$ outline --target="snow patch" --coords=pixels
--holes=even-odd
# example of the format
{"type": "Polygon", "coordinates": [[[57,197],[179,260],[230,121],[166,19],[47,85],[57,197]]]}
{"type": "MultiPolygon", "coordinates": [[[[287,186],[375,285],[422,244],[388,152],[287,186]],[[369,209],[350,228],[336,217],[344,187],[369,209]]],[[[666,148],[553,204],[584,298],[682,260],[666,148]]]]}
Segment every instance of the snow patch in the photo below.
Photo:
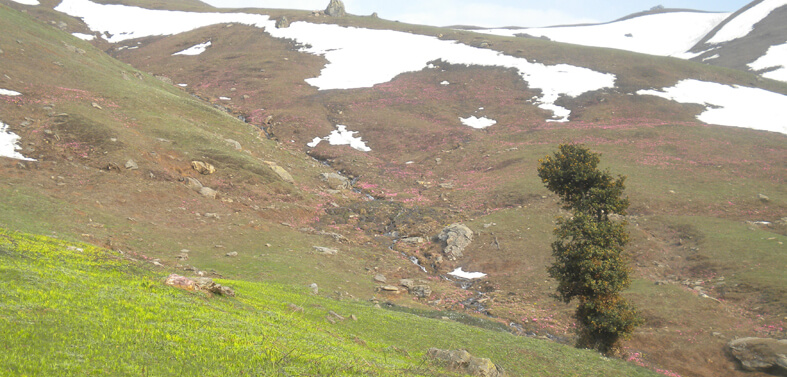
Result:
{"type": "Polygon", "coordinates": [[[771,12],[777,8],[787,5],[787,0],[765,0],[734,18],[720,29],[707,43],[712,44],[717,44],[730,41],[744,37],[750,33],[756,24],[768,16],[771,12]]]}
{"type": "Polygon", "coordinates": [[[232,100],[231,99],[230,97],[221,96],[220,98],[219,96],[219,100],[228,101],[232,100]]]}
{"type": "Polygon", "coordinates": [[[771,46],[765,54],[754,62],[747,64],[751,69],[756,71],[763,70],[772,69],[772,70],[761,75],[764,77],[787,82],[787,43],[785,44],[771,46]]]}
{"type": "Polygon", "coordinates": [[[18,92],[5,89],[0,89],[0,95],[11,96],[17,96],[22,94],[18,92]]]}
{"type": "Polygon", "coordinates": [[[325,57],[329,62],[322,70],[319,77],[307,79],[307,83],[322,90],[364,88],[387,82],[402,73],[420,71],[430,66],[428,62],[439,60],[452,64],[469,66],[473,65],[516,69],[531,89],[540,89],[544,95],[535,102],[543,108],[559,110],[562,114],[555,117],[560,120],[570,111],[554,104],[561,96],[575,97],[586,92],[614,87],[615,78],[614,74],[602,73],[585,68],[562,64],[548,66],[543,64],[530,62],[525,59],[506,55],[493,50],[477,48],[452,41],[445,41],[434,37],[387,30],[376,30],[301,22],[295,22],[288,28],[276,29],[271,27],[265,30],[275,37],[293,39],[304,46],[301,51],[325,57]]]}
{"type": "Polygon", "coordinates": [[[27,5],[36,6],[34,5],[39,5],[39,1],[37,0],[10,0],[12,1],[20,4],[27,5]]]}
{"type": "Polygon", "coordinates": [[[706,111],[696,117],[701,121],[708,124],[738,127],[769,131],[787,134],[787,125],[784,121],[784,110],[787,106],[787,96],[761,89],[739,86],[731,86],[717,83],[694,80],[684,80],[677,83],[674,87],[664,88],[660,91],[654,90],[641,90],[636,93],[642,95],[652,95],[683,103],[693,103],[707,106],[706,111]]]}
{"type": "Polygon", "coordinates": [[[337,130],[332,131],[330,135],[324,138],[315,137],[312,142],[308,143],[307,146],[314,148],[322,141],[328,141],[330,145],[348,145],[354,149],[365,152],[369,152],[371,150],[360,137],[354,137],[353,135],[359,132],[355,131],[348,131],[346,125],[337,125],[337,130]]]}
{"type": "Polygon", "coordinates": [[[716,59],[720,57],[719,53],[714,55],[710,56],[702,59],[703,62],[710,60],[716,59]]]}
{"type": "Polygon", "coordinates": [[[516,29],[498,29],[476,30],[476,32],[499,35],[512,36],[519,34],[527,34],[534,37],[546,37],[554,41],[589,46],[612,48],[648,54],[666,56],[677,56],[689,50],[713,29],[725,19],[729,17],[730,13],[671,12],[642,16],[620,21],[603,24],[580,26],[516,29]]]}
{"type": "Polygon", "coordinates": [[[506,55],[493,50],[478,48],[434,37],[387,30],[375,30],[295,21],[289,28],[277,29],[268,16],[239,13],[200,13],[144,9],[130,6],[97,4],[87,0],[64,0],[54,9],[82,19],[92,30],[100,32],[104,38],[113,43],[147,36],[175,34],[214,24],[235,22],[262,28],[273,37],[293,39],[304,46],[301,51],[323,56],[329,61],[318,77],[307,79],[307,83],[321,90],[363,88],[387,82],[402,73],[423,70],[431,61],[442,60],[451,64],[474,65],[516,69],[531,89],[540,89],[544,95],[535,102],[542,108],[557,112],[554,121],[565,121],[570,111],[554,104],[562,96],[574,97],[586,92],[614,87],[615,75],[564,64],[549,66],[506,55]]]}
{"type": "Polygon", "coordinates": [[[187,49],[177,52],[171,55],[187,55],[192,56],[199,55],[204,52],[205,52],[208,47],[211,46],[211,41],[195,45],[187,49]]]}
{"type": "Polygon", "coordinates": [[[471,116],[467,118],[459,118],[462,123],[467,126],[477,129],[481,129],[489,127],[497,123],[496,121],[485,117],[479,117],[471,116]]]}
{"type": "Polygon", "coordinates": [[[202,13],[178,11],[155,10],[129,6],[109,4],[99,4],[86,0],[63,0],[54,10],[82,19],[91,30],[101,32],[103,38],[112,43],[120,42],[125,40],[158,35],[173,35],[193,30],[201,27],[225,23],[237,23],[260,27],[274,28],[274,24],[270,21],[268,16],[242,13],[202,13]]]}
{"type": "Polygon", "coordinates": [[[0,122],[0,157],[5,157],[28,161],[36,161],[33,159],[25,157],[17,151],[23,149],[18,144],[19,136],[8,130],[8,126],[4,123],[0,122]]]}
{"type": "Polygon", "coordinates": [[[95,36],[91,34],[77,33],[72,33],[72,37],[73,36],[86,41],[91,41],[95,39],[95,36]]]}
{"type": "Polygon", "coordinates": [[[442,81],[440,84],[444,86],[450,85],[450,82],[446,81],[442,81]]]}
{"type": "Polygon", "coordinates": [[[188,87],[188,84],[184,83],[180,83],[178,84],[177,85],[177,86],[182,87],[188,87]]]}
{"type": "Polygon", "coordinates": [[[481,278],[487,276],[487,274],[480,272],[467,272],[463,271],[461,267],[460,267],[449,273],[447,274],[454,276],[466,279],[476,279],[481,278]]]}

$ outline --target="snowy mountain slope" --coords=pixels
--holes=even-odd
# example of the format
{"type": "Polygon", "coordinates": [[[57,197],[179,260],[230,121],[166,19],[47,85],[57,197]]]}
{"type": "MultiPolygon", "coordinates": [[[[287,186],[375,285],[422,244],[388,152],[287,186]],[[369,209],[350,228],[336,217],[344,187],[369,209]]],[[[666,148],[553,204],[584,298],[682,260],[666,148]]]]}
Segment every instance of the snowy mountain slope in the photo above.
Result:
{"type": "Polygon", "coordinates": [[[535,37],[545,37],[551,40],[560,42],[599,47],[613,48],[654,55],[669,56],[674,56],[682,54],[693,46],[721,22],[728,17],[729,13],[708,13],[683,11],[649,14],[604,24],[542,28],[512,29],[496,29],[476,30],[482,33],[513,36],[524,35],[535,37]]]}
{"type": "Polygon", "coordinates": [[[734,13],[706,13],[679,10],[656,13],[650,12],[639,13],[608,23],[591,25],[566,26],[547,28],[527,28],[481,29],[476,32],[499,35],[542,37],[561,42],[590,46],[613,48],[654,55],[671,56],[719,66],[760,73],[765,77],[787,82],[787,57],[784,52],[787,35],[787,0],[756,0],[734,13]]]}
{"type": "Polygon", "coordinates": [[[744,70],[749,70],[761,73],[765,77],[783,81],[787,81],[787,56],[783,51],[785,47],[779,47],[787,43],[787,0],[758,0],[749,4],[731,16],[712,30],[696,45],[691,48],[689,56],[693,60],[715,65],[744,70]]]}
{"type": "MultiPolygon", "coordinates": [[[[576,97],[585,93],[613,87],[616,76],[566,64],[546,65],[507,55],[492,50],[473,47],[432,37],[394,31],[342,27],[337,25],[296,22],[287,28],[275,28],[268,16],[244,13],[200,13],[145,9],[120,5],[104,5],[85,0],[65,0],[54,9],[80,18],[95,32],[100,32],[108,42],[119,42],[147,36],[176,34],[213,24],[235,22],[257,27],[274,37],[294,40],[304,46],[301,51],[325,57],[329,61],[318,76],[305,81],[321,90],[365,88],[388,82],[401,73],[430,69],[432,60],[455,64],[513,68],[533,88],[542,90],[542,95],[533,99],[533,104],[554,114],[548,121],[568,122],[572,110],[556,104],[561,98],[576,97]]],[[[669,12],[629,19],[611,24],[571,28],[538,29],[537,34],[543,32],[553,36],[582,37],[586,43],[617,38],[621,41],[632,39],[631,49],[644,43],[649,51],[667,54],[679,52],[673,46],[680,44],[680,50],[692,43],[727,15],[686,12],[669,12]],[[656,28],[673,30],[665,42],[652,32],[656,28]],[[693,25],[691,29],[666,26],[676,23],[682,25],[693,25]]],[[[787,96],[779,94],[766,94],[770,100],[751,103],[751,107],[742,108],[735,105],[734,95],[707,101],[696,101],[713,93],[709,86],[689,86],[682,89],[691,93],[688,97],[701,104],[710,104],[717,113],[719,108],[734,112],[746,111],[746,115],[738,114],[719,124],[730,126],[763,129],[787,134],[787,126],[770,124],[780,109],[787,106],[787,96]]],[[[705,121],[721,119],[700,115],[699,119],[705,121]]],[[[762,89],[746,88],[759,94],[762,89]]],[[[731,94],[744,88],[731,88],[731,94]]],[[[458,119],[466,114],[456,114],[458,119]]],[[[644,96],[654,92],[643,92],[644,96]]]]}

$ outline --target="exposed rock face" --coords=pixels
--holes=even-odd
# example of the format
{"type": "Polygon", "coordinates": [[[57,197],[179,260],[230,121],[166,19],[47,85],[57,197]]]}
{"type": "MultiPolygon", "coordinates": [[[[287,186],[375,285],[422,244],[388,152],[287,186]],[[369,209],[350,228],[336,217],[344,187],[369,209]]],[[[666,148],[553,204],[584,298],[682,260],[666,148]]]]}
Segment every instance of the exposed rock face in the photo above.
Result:
{"type": "Polygon", "coordinates": [[[728,345],[732,353],[741,363],[744,369],[751,371],[770,371],[777,372],[777,375],[787,375],[787,339],[780,340],[763,338],[741,338],[731,341],[728,345]]]}
{"type": "Polygon", "coordinates": [[[288,171],[274,162],[268,161],[264,161],[276,175],[284,181],[290,183],[294,183],[294,179],[288,171]]]}
{"type": "Polygon", "coordinates": [[[210,278],[201,277],[193,279],[175,274],[171,274],[165,280],[164,284],[191,291],[200,291],[213,293],[226,296],[235,296],[234,290],[228,287],[216,283],[210,278]]]}
{"type": "Polygon", "coordinates": [[[283,16],[276,20],[275,27],[278,28],[287,28],[290,26],[290,22],[286,16],[283,16]]]}
{"type": "Polygon", "coordinates": [[[186,277],[176,274],[171,274],[166,278],[165,283],[167,285],[191,291],[198,290],[194,281],[186,277]]]}
{"type": "Polygon", "coordinates": [[[325,11],[325,14],[332,17],[341,17],[346,15],[345,6],[341,0],[331,0],[328,6],[325,11]]]}
{"type": "Polygon", "coordinates": [[[200,173],[200,174],[207,175],[215,173],[216,169],[215,168],[212,164],[207,163],[203,161],[192,161],[191,164],[193,169],[200,173]]]}
{"type": "Polygon", "coordinates": [[[198,278],[194,279],[196,285],[200,290],[226,296],[235,296],[234,290],[228,287],[219,284],[214,282],[211,278],[203,277],[198,278]]]}
{"type": "Polygon", "coordinates": [[[326,182],[331,189],[336,190],[343,190],[351,188],[351,181],[347,178],[339,174],[335,173],[320,173],[320,179],[324,182],[326,182]]]}
{"type": "Polygon", "coordinates": [[[133,160],[128,160],[125,164],[125,168],[129,170],[135,170],[139,169],[139,167],[137,163],[133,160]]]}
{"type": "Polygon", "coordinates": [[[427,298],[431,295],[432,291],[431,287],[427,285],[415,285],[410,288],[409,287],[409,292],[413,295],[417,297],[423,298],[427,298]]]}
{"type": "Polygon", "coordinates": [[[473,356],[465,350],[442,350],[434,348],[430,348],[427,352],[427,356],[431,358],[447,364],[452,368],[473,376],[488,377],[500,377],[505,376],[504,371],[500,367],[496,365],[488,358],[479,358],[473,356]]]}
{"type": "Polygon", "coordinates": [[[463,251],[472,242],[473,232],[467,226],[460,224],[452,224],[447,227],[438,235],[438,239],[444,242],[445,244],[443,252],[449,260],[454,260],[463,257],[463,251]]]}

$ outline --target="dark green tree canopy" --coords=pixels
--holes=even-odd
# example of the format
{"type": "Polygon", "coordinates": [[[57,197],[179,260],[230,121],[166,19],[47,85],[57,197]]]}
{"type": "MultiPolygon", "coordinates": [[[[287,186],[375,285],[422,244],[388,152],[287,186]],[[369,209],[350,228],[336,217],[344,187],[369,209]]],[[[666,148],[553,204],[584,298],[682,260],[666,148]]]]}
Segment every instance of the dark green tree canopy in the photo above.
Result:
{"type": "Polygon", "coordinates": [[[588,213],[600,220],[607,218],[609,214],[615,213],[623,215],[628,207],[629,203],[627,198],[623,196],[625,177],[619,176],[615,178],[607,171],[598,171],[598,165],[600,161],[600,154],[591,151],[581,145],[575,144],[561,144],[558,151],[552,156],[547,156],[539,161],[538,175],[549,190],[560,196],[566,209],[588,213]]]}
{"type": "Polygon", "coordinates": [[[600,155],[578,144],[562,144],[554,155],[541,158],[538,174],[547,188],[561,198],[564,208],[572,212],[572,218],[558,218],[554,233],[558,239],[552,244],[554,262],[548,269],[548,274],[558,281],[557,297],[567,303],[574,299],[580,301],[575,314],[578,323],[579,335],[577,346],[591,348],[607,353],[616,348],[620,339],[628,336],[642,321],[633,306],[618,294],[630,285],[630,269],[623,255],[628,236],[624,221],[611,221],[609,214],[624,215],[630,201],[624,196],[625,176],[614,177],[607,171],[599,171],[600,155]]]}
{"type": "Polygon", "coordinates": [[[564,302],[569,302],[576,297],[596,297],[614,294],[626,288],[630,283],[628,265],[621,254],[628,239],[624,224],[607,221],[598,221],[584,213],[579,212],[572,219],[559,219],[555,234],[558,239],[552,245],[555,261],[548,269],[549,274],[558,281],[557,294],[564,302]]]}

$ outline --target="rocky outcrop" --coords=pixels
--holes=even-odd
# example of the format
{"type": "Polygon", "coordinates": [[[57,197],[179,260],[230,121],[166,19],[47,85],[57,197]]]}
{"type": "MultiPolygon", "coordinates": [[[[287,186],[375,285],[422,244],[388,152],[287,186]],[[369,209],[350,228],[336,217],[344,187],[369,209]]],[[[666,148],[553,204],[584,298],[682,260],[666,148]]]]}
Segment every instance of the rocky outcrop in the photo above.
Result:
{"type": "Polygon", "coordinates": [[[191,164],[192,168],[198,172],[199,173],[205,175],[207,175],[215,173],[216,169],[212,164],[202,161],[192,161],[191,164]]]}
{"type": "Polygon", "coordinates": [[[438,235],[438,239],[444,243],[444,247],[443,252],[449,260],[455,260],[463,257],[463,252],[465,249],[472,241],[473,233],[467,226],[460,224],[452,224],[447,227],[438,235]]]}
{"type": "Polygon", "coordinates": [[[787,339],[780,340],[764,338],[755,338],[742,338],[731,341],[728,345],[733,356],[740,361],[745,370],[754,371],[776,372],[779,375],[787,375],[787,339]]]}
{"type": "Polygon", "coordinates": [[[325,11],[325,14],[332,17],[341,17],[346,16],[345,6],[341,0],[331,0],[328,6],[325,11]]]}
{"type": "Polygon", "coordinates": [[[290,183],[294,183],[294,180],[291,174],[285,169],[274,162],[268,161],[263,162],[269,166],[272,171],[281,179],[286,182],[290,183]]]}
{"type": "Polygon", "coordinates": [[[282,28],[287,28],[290,26],[290,22],[286,16],[282,16],[276,20],[275,26],[277,29],[282,28]]]}
{"type": "Polygon", "coordinates": [[[199,291],[227,296],[235,296],[235,292],[232,288],[224,286],[214,282],[211,278],[204,277],[194,278],[193,279],[176,274],[170,274],[165,280],[165,284],[182,289],[193,291],[199,291]]]}
{"type": "Polygon", "coordinates": [[[336,190],[345,190],[350,188],[352,184],[349,179],[339,174],[335,173],[320,173],[320,180],[326,183],[331,189],[336,190]]]}
{"type": "Polygon", "coordinates": [[[186,182],[189,188],[199,193],[203,196],[213,199],[217,198],[218,192],[211,188],[203,186],[199,180],[190,177],[186,177],[186,182]]]}
{"type": "Polygon", "coordinates": [[[495,364],[488,358],[479,358],[473,356],[465,350],[443,350],[435,348],[430,348],[427,352],[427,356],[432,359],[446,364],[451,368],[472,376],[487,377],[500,377],[505,376],[503,369],[495,364]]]}

